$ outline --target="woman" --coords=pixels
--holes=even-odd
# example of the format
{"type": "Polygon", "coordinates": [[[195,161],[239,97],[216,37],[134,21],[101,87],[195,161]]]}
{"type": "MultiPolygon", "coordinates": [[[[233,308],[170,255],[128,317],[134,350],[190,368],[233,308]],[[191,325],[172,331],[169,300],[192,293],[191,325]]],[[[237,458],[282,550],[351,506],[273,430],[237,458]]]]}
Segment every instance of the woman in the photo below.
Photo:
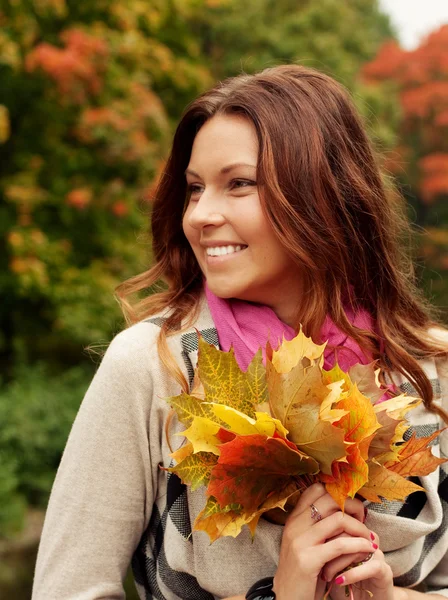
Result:
{"type": "MultiPolygon", "coordinates": [[[[448,597],[448,481],[444,466],[420,480],[426,491],[412,495],[407,502],[370,505],[367,520],[360,500],[347,500],[344,515],[321,485],[314,485],[303,494],[284,527],[262,519],[253,542],[246,530],[237,539],[222,538],[210,546],[206,534],[191,531],[191,523],[204,505],[204,492],[187,490],[177,478],[158,468],[171,466],[168,439],[183,428],[175,421],[166,432],[170,408],[165,399],[191,387],[197,356],[197,329],[206,340],[227,349],[231,343],[241,364],[266,342],[273,328],[281,334],[302,328],[316,340],[330,339],[327,360],[352,364],[377,359],[391,381],[405,390],[415,389],[425,403],[411,415],[416,432],[426,434],[441,426],[448,406],[447,333],[435,326],[412,284],[408,261],[401,251],[405,227],[396,198],[386,192],[365,133],[346,92],[330,77],[301,66],[280,66],[252,76],[243,75],[219,84],[188,107],[176,131],[171,154],[156,193],[152,218],[155,267],[119,287],[119,294],[130,323],[136,323],[114,338],[87,393],[72,430],[51,495],[36,568],[33,600],[123,598],[122,580],[131,559],[140,598],[204,600],[234,596],[275,597],[281,600],[319,600],[332,583],[332,600],[345,599],[345,585],[353,583],[354,598],[366,598],[363,586],[381,600],[418,599],[428,591],[436,598],[448,597]],[[132,305],[128,297],[162,280],[167,288],[132,305]],[[422,583],[423,593],[409,589],[422,583]],[[361,564],[343,573],[353,562],[361,564]]],[[[447,440],[442,436],[440,452],[447,456],[447,440]]]]}

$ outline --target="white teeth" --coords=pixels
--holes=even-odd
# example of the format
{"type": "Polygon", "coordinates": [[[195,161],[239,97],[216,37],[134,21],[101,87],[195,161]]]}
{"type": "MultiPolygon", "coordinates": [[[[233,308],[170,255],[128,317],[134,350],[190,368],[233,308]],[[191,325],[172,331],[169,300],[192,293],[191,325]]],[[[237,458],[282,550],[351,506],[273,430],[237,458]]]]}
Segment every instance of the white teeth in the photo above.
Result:
{"type": "Polygon", "coordinates": [[[227,246],[208,247],[206,250],[207,255],[210,256],[220,256],[229,254],[240,251],[243,247],[240,245],[233,246],[229,245],[227,246]]]}

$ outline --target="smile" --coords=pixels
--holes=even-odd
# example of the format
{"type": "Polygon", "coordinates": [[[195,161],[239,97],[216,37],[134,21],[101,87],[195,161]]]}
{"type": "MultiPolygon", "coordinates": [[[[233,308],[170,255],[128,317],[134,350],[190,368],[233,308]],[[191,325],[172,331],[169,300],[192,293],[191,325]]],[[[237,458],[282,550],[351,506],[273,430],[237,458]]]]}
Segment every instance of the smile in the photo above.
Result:
{"type": "Polygon", "coordinates": [[[234,245],[230,245],[226,246],[208,247],[206,251],[207,256],[222,256],[232,254],[240,251],[246,248],[248,246],[234,245]]]}

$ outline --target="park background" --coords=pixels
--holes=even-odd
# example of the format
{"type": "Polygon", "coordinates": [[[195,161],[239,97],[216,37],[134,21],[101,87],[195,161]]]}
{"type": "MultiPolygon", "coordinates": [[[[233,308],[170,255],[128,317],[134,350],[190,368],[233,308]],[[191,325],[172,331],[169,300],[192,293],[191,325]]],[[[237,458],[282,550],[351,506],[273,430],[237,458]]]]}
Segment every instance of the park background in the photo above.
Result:
{"type": "MultiPolygon", "coordinates": [[[[124,325],[114,294],[116,284],[146,269],[152,258],[148,221],[156,179],[163,167],[175,125],[186,104],[218,79],[285,62],[297,62],[326,71],[345,85],[352,93],[378,151],[387,183],[394,181],[406,199],[414,229],[413,247],[417,276],[428,297],[440,310],[440,319],[448,322],[448,24],[441,23],[412,50],[400,48],[392,23],[375,0],[182,0],[0,0],[0,435],[0,598],[29,599],[36,546],[48,495],[72,421],[107,343],[124,325]]],[[[133,598],[132,585],[127,581],[128,598],[133,598]]]]}

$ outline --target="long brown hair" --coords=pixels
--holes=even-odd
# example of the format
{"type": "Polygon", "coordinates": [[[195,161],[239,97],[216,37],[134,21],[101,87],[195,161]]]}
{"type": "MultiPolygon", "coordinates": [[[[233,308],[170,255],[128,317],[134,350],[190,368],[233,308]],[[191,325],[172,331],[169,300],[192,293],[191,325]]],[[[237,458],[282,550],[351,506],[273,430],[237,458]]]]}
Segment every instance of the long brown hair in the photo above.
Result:
{"type": "Polygon", "coordinates": [[[202,288],[201,271],[182,229],[182,220],[187,194],[185,174],[195,136],[204,123],[217,114],[237,114],[250,120],[255,127],[259,143],[257,178],[263,208],[279,241],[298,264],[303,278],[303,295],[298,299],[297,314],[305,332],[317,340],[326,315],[330,316],[337,326],[375,356],[385,370],[396,370],[407,377],[424,400],[427,408],[447,417],[433,402],[433,388],[416,359],[445,355],[447,349],[430,338],[427,329],[434,325],[429,309],[415,285],[411,259],[403,251],[409,232],[401,197],[384,186],[376,159],[361,121],[345,89],[330,77],[316,70],[296,65],[286,65],[267,69],[255,75],[241,75],[227,80],[202,95],[187,107],[176,130],[171,153],[155,194],[152,215],[152,235],[155,266],[124,283],[116,290],[129,324],[168,308],[172,309],[159,338],[159,350],[166,365],[185,390],[188,384],[169,354],[165,336],[180,328],[181,322],[193,322],[202,288]],[[377,322],[376,333],[357,329],[348,321],[343,307],[348,300],[356,307],[365,307],[377,322]],[[157,283],[162,282],[166,287],[132,305],[128,297],[157,283]]]}

